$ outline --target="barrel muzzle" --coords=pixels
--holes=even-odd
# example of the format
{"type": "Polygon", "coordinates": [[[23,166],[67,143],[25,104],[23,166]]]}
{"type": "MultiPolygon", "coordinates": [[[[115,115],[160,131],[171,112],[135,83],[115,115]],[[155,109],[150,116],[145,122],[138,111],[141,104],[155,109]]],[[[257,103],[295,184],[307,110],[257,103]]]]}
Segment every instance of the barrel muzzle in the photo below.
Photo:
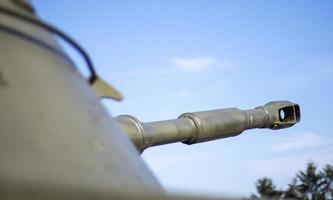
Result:
{"type": "Polygon", "coordinates": [[[300,109],[299,105],[288,101],[273,101],[268,103],[263,106],[256,108],[262,109],[267,113],[268,117],[267,123],[261,128],[267,128],[276,130],[290,127],[299,122],[301,117],[300,113],[300,109]]]}

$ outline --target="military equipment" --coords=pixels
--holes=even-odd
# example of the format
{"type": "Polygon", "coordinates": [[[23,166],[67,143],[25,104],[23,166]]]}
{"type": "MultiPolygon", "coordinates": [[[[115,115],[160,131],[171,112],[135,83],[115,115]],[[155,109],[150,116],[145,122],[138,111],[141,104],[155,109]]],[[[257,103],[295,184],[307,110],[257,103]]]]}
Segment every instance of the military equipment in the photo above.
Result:
{"type": "Polygon", "coordinates": [[[236,135],[249,128],[266,128],[277,129],[291,126],[300,120],[299,105],[288,102],[273,102],[252,110],[229,109],[183,114],[178,119],[159,122],[143,123],[130,116],[120,116],[112,119],[99,101],[98,97],[108,97],[120,100],[122,95],[99,77],[88,55],[80,45],[60,30],[44,22],[37,17],[34,8],[28,0],[0,0],[0,158],[0,199],[113,199],[196,199],[192,197],[166,194],[152,173],[139,156],[139,152],[150,146],[180,141],[190,144],[236,135]],[[82,55],[91,74],[87,80],[79,73],[74,64],[56,40],[56,35],[68,43],[82,55]]]}
{"type": "Polygon", "coordinates": [[[276,101],[250,110],[240,110],[236,108],[222,109],[202,112],[186,113],[180,115],[178,119],[145,123],[141,122],[133,116],[127,115],[122,115],[117,117],[117,120],[120,124],[123,130],[140,151],[142,151],[148,147],[176,142],[182,142],[186,144],[191,144],[240,135],[244,130],[256,128],[263,128],[276,129],[287,128],[295,124],[300,121],[300,110],[298,105],[287,101],[276,101]]]}

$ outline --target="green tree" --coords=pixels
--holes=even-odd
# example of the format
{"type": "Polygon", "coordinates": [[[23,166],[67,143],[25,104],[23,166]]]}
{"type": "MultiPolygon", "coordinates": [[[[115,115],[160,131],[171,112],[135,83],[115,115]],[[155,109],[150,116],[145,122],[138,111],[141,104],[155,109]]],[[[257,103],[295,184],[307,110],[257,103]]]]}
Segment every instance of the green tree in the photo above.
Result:
{"type": "Polygon", "coordinates": [[[283,198],[281,199],[301,199],[303,195],[298,191],[297,186],[297,178],[294,178],[292,184],[289,184],[287,190],[283,192],[283,196],[282,196],[283,198]]]}
{"type": "Polygon", "coordinates": [[[300,199],[309,200],[319,200],[323,199],[323,196],[321,190],[320,192],[320,188],[322,184],[322,174],[317,172],[317,168],[315,164],[313,162],[309,162],[305,171],[300,171],[297,175],[298,181],[299,179],[300,183],[298,186],[297,184],[297,190],[302,194],[302,198],[300,199]]]}
{"type": "Polygon", "coordinates": [[[320,189],[320,192],[324,194],[325,199],[333,199],[333,166],[331,165],[326,165],[321,173],[321,175],[323,178],[320,189]]]}
{"type": "Polygon", "coordinates": [[[306,167],[305,171],[299,171],[291,184],[289,184],[286,190],[277,190],[271,179],[267,178],[263,178],[259,179],[256,183],[256,189],[260,196],[252,195],[251,199],[261,199],[259,198],[268,199],[277,199],[282,200],[286,199],[307,200],[333,200],[333,165],[327,165],[320,171],[318,170],[316,165],[312,162],[309,162],[306,167]]]}
{"type": "Polygon", "coordinates": [[[262,178],[257,181],[256,186],[258,193],[259,193],[261,198],[276,199],[280,196],[280,192],[276,190],[276,186],[273,183],[271,179],[267,178],[262,178]]]}

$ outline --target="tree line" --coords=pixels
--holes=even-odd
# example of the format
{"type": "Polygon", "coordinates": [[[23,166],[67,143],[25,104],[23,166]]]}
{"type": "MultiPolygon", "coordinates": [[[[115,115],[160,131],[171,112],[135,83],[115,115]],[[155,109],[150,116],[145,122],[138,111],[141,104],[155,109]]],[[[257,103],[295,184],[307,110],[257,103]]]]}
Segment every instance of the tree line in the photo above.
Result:
{"type": "Polygon", "coordinates": [[[318,170],[317,166],[313,162],[309,162],[306,167],[305,171],[299,171],[293,179],[292,183],[288,184],[287,189],[277,189],[277,186],[273,183],[272,179],[265,177],[258,179],[255,184],[257,191],[258,195],[252,195],[248,200],[266,199],[279,200],[291,199],[302,200],[333,200],[333,165],[327,165],[320,170],[318,170]]]}

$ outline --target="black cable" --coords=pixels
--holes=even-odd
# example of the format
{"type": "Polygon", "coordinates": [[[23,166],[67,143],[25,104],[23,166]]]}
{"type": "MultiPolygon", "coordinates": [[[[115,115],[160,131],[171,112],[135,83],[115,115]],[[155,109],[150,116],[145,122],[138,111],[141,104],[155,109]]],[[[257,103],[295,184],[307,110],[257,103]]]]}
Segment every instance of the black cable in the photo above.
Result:
{"type": "Polygon", "coordinates": [[[46,30],[57,35],[64,40],[73,46],[83,57],[86,63],[91,74],[88,80],[90,84],[94,83],[94,82],[98,77],[92,62],[88,54],[78,43],[63,32],[52,26],[39,20],[23,15],[9,9],[0,6],[0,12],[7,15],[11,16],[24,21],[30,23],[46,30]]]}

